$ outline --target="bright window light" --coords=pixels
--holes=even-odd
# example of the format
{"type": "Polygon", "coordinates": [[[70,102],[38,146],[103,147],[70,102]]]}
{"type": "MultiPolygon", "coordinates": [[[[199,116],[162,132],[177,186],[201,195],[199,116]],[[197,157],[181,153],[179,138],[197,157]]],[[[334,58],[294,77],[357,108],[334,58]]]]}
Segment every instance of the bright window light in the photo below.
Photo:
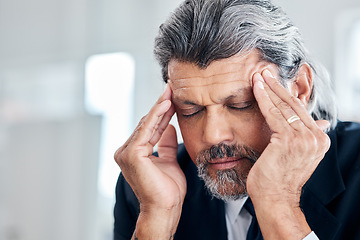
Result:
{"type": "Polygon", "coordinates": [[[115,150],[124,143],[130,134],[130,130],[133,113],[133,93],[135,65],[134,59],[129,55],[125,53],[113,53],[109,54],[95,55],[89,58],[86,63],[85,75],[85,103],[87,111],[92,114],[101,114],[103,118],[102,135],[98,184],[99,191],[104,197],[114,198],[115,185],[120,171],[113,158],[115,150]]]}
{"type": "Polygon", "coordinates": [[[359,82],[360,78],[360,19],[359,19],[356,24],[354,30],[355,28],[354,44],[356,59],[356,71],[355,76],[359,82]]]}
{"type": "Polygon", "coordinates": [[[339,113],[339,119],[349,121],[360,121],[360,115],[358,103],[360,102],[360,10],[356,9],[351,9],[343,12],[339,15],[336,21],[336,48],[334,62],[335,60],[335,89],[337,96],[337,102],[339,113]]]}
{"type": "Polygon", "coordinates": [[[349,58],[351,62],[350,62],[348,70],[350,79],[350,87],[352,91],[352,99],[351,103],[352,107],[351,119],[356,121],[360,121],[360,119],[359,108],[357,104],[360,102],[360,18],[359,18],[354,25],[352,29],[353,29],[353,35],[351,47],[352,51],[350,51],[350,56],[349,58]]]}

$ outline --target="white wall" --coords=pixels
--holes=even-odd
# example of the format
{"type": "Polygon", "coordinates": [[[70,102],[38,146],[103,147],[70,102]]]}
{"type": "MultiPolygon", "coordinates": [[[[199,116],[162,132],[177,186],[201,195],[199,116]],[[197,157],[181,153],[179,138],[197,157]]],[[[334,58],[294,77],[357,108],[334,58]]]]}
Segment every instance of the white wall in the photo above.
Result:
{"type": "Polygon", "coordinates": [[[351,10],[360,9],[360,1],[356,0],[346,0],[342,1],[330,0],[305,0],[299,1],[277,0],[276,1],[289,15],[294,22],[299,28],[303,36],[306,45],[314,57],[315,57],[323,63],[332,75],[334,75],[335,64],[335,57],[336,39],[335,35],[337,31],[336,27],[339,20],[338,18],[345,12],[351,10]]]}
{"type": "Polygon", "coordinates": [[[1,198],[0,239],[9,240],[27,239],[32,240],[49,239],[60,240],[95,239],[95,222],[91,220],[96,218],[97,180],[98,154],[100,134],[100,117],[83,116],[72,119],[53,121],[39,121],[14,124],[7,127],[3,133],[6,137],[6,141],[2,146],[5,151],[1,156],[3,162],[1,168],[1,198]]]}
{"type": "Polygon", "coordinates": [[[101,117],[86,115],[83,105],[83,92],[84,60],[91,52],[88,41],[88,20],[89,16],[88,1],[78,0],[14,0],[10,1],[0,0],[0,146],[0,240],[39,240],[54,239],[63,240],[96,239],[95,225],[97,200],[97,175],[101,117]]]}

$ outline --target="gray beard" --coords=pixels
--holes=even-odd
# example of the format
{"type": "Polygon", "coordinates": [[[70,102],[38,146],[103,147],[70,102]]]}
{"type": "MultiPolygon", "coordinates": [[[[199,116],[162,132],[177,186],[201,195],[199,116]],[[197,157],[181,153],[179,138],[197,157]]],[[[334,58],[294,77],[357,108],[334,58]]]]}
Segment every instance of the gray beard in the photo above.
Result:
{"type": "Polygon", "coordinates": [[[232,201],[240,199],[247,196],[246,185],[246,178],[248,177],[238,173],[235,169],[219,170],[216,173],[216,178],[214,179],[210,176],[208,171],[207,164],[199,163],[197,167],[198,169],[198,175],[204,182],[206,187],[213,197],[215,197],[224,201],[232,201]]]}
{"type": "Polygon", "coordinates": [[[232,201],[240,199],[247,196],[246,183],[248,172],[241,173],[240,170],[236,171],[236,167],[231,169],[221,170],[217,170],[215,174],[217,176],[210,176],[209,170],[209,161],[219,158],[230,157],[247,158],[253,165],[261,154],[248,147],[234,144],[232,145],[228,145],[223,143],[221,144],[212,146],[211,148],[203,150],[197,157],[196,162],[198,170],[198,176],[204,181],[205,185],[211,194],[215,197],[222,200],[227,201],[232,201]]]}

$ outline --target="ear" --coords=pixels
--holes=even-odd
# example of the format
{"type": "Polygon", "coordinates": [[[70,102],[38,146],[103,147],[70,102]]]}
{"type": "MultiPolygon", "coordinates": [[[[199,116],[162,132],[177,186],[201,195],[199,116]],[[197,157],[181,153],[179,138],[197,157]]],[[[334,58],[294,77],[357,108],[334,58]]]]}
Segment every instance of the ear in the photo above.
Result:
{"type": "Polygon", "coordinates": [[[304,105],[306,108],[309,101],[312,91],[313,86],[312,73],[310,66],[308,64],[304,63],[299,69],[297,74],[294,78],[294,80],[290,85],[290,92],[291,92],[293,96],[297,97],[304,105]]]}

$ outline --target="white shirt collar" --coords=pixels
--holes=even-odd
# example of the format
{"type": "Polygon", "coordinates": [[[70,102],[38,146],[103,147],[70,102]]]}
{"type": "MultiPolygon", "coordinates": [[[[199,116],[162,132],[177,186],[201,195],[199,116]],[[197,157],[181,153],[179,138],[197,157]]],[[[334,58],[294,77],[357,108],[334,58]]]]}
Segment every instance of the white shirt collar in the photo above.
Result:
{"type": "Polygon", "coordinates": [[[245,203],[248,198],[248,196],[247,196],[237,200],[233,201],[229,201],[225,202],[225,213],[226,215],[229,219],[232,225],[234,223],[243,207],[245,203]]]}

